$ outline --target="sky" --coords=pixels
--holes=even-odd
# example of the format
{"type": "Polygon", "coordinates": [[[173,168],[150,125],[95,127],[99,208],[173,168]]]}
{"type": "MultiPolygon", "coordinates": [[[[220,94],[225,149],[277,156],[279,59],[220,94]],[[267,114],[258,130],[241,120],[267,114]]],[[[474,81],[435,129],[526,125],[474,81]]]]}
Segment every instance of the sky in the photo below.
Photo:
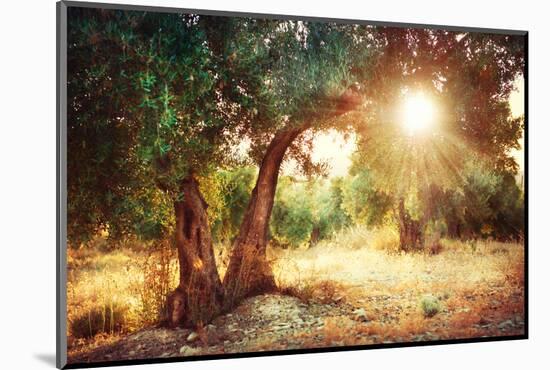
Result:
{"type": "MultiPolygon", "coordinates": [[[[332,130],[326,131],[328,132],[318,134],[314,140],[313,157],[315,161],[325,160],[329,165],[329,171],[328,176],[329,178],[341,176],[345,176],[351,163],[351,155],[355,149],[355,135],[349,135],[347,141],[342,134],[332,130]]],[[[510,104],[513,116],[517,117],[524,114],[524,80],[522,76],[515,81],[515,90],[510,97],[510,104]]],[[[520,173],[523,173],[524,149],[524,141],[522,136],[520,141],[521,149],[511,151],[512,156],[515,158],[520,167],[520,173]]],[[[288,174],[293,173],[294,163],[288,163],[283,171],[288,174]]]]}

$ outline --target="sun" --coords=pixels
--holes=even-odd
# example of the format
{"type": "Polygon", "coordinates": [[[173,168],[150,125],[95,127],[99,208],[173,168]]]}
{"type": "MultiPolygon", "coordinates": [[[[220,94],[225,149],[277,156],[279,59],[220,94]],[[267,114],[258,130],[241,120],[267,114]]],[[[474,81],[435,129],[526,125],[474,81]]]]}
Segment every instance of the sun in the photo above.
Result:
{"type": "Polygon", "coordinates": [[[405,97],[403,104],[401,121],[408,134],[413,135],[425,132],[433,126],[435,118],[435,109],[431,100],[422,93],[415,93],[405,97]]]}

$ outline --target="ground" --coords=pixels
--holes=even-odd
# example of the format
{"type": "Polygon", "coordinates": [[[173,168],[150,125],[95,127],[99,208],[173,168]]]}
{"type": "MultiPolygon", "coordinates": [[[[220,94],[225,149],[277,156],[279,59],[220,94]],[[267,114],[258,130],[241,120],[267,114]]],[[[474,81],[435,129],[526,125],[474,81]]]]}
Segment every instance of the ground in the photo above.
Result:
{"type": "Polygon", "coordinates": [[[306,250],[272,250],[270,254],[281,293],[252,297],[246,300],[232,312],[221,316],[208,325],[193,330],[146,327],[129,334],[98,335],[91,341],[82,341],[69,348],[69,363],[188,356],[211,354],[400,342],[430,341],[444,339],[521,335],[525,333],[524,312],[524,253],[522,244],[489,242],[463,242],[445,241],[443,250],[437,256],[425,253],[393,254],[374,245],[369,235],[361,235],[367,245],[345,245],[328,242],[306,250]]]}

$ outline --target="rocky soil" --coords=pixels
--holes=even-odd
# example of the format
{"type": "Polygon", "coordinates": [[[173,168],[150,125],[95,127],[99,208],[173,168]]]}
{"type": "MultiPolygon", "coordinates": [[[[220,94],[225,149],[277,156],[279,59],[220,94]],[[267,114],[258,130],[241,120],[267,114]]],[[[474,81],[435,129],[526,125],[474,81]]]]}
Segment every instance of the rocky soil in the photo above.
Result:
{"type": "MultiPolygon", "coordinates": [[[[82,363],[121,360],[177,357],[213,354],[252,352],[268,350],[280,350],[358,344],[387,343],[413,340],[417,341],[445,339],[436,334],[440,321],[433,320],[434,331],[428,330],[409,338],[397,337],[389,339],[376,333],[369,335],[368,330],[352,330],[370,327],[374,322],[360,305],[366,303],[392,307],[395,297],[381,296],[359,301],[352,304],[340,301],[325,304],[312,302],[305,303],[295,297],[273,294],[253,297],[245,301],[233,312],[219,317],[210,324],[199,331],[184,329],[151,328],[136,332],[114,343],[89,350],[79,351],[69,358],[69,363],[82,363]]],[[[515,315],[506,320],[495,322],[488,317],[473,325],[479,330],[486,331],[487,335],[513,335],[522,334],[524,329],[523,317],[515,315]]],[[[376,324],[390,326],[399,322],[398,310],[388,311],[376,319],[376,324]]],[[[450,314],[443,312],[441,316],[450,314]]]]}

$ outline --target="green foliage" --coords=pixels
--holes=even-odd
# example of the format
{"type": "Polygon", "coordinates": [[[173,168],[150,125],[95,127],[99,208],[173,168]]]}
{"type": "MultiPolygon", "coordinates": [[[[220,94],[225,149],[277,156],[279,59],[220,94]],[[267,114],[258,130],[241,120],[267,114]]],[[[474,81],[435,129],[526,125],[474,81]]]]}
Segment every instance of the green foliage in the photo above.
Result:
{"type": "Polygon", "coordinates": [[[167,231],[165,227],[169,222],[163,208],[146,200],[143,194],[151,195],[160,190],[173,200],[179,196],[181,179],[191,173],[206,177],[216,165],[232,160],[225,150],[235,139],[229,132],[234,127],[249,119],[251,90],[238,89],[252,77],[242,72],[257,62],[252,43],[240,45],[240,50],[248,52],[248,56],[229,61],[226,53],[232,38],[239,38],[239,33],[226,33],[227,28],[246,31],[238,25],[249,21],[245,19],[174,14],[90,9],[70,7],[68,15],[68,160],[68,202],[69,240],[76,245],[92,236],[98,229],[108,228],[114,231],[109,236],[116,238],[132,233],[148,238],[167,231]],[[227,81],[232,81],[232,89],[226,88],[227,81]],[[221,45],[214,45],[221,36],[221,45]]]}
{"type": "Polygon", "coordinates": [[[514,177],[510,173],[493,170],[479,163],[471,162],[466,166],[464,185],[454,190],[448,190],[443,192],[435,193],[429,202],[435,205],[437,209],[433,212],[433,219],[439,217],[445,220],[449,234],[453,237],[463,236],[470,237],[491,237],[499,239],[519,239],[523,237],[524,229],[524,201],[523,194],[514,177]]]}
{"type": "Polygon", "coordinates": [[[251,167],[240,167],[229,170],[220,170],[217,174],[221,185],[220,198],[221,206],[218,213],[215,217],[209,211],[209,216],[213,221],[212,232],[215,240],[230,243],[237,234],[243,217],[247,207],[256,176],[256,170],[251,167]]]}
{"type": "Polygon", "coordinates": [[[466,179],[463,191],[464,195],[463,200],[465,204],[465,218],[468,222],[469,226],[479,230],[484,221],[490,220],[493,215],[493,210],[489,201],[493,197],[497,190],[500,180],[499,176],[493,171],[489,171],[485,170],[480,166],[471,165],[467,170],[466,175],[466,179]]]}
{"type": "Polygon", "coordinates": [[[338,177],[331,180],[327,190],[320,189],[320,193],[316,197],[320,206],[318,221],[319,235],[319,240],[328,239],[341,230],[351,225],[351,219],[349,215],[345,210],[343,206],[344,202],[344,192],[343,188],[345,183],[345,178],[338,177]]]}
{"type": "Polygon", "coordinates": [[[270,230],[272,239],[276,244],[286,247],[290,246],[297,247],[308,242],[311,246],[319,241],[330,238],[343,229],[351,225],[351,218],[342,207],[343,201],[343,192],[344,178],[336,178],[329,181],[323,180],[317,180],[297,181],[290,177],[285,176],[280,179],[270,223],[270,230]]]}
{"type": "MultiPolygon", "coordinates": [[[[372,47],[372,29],[365,26],[294,21],[94,9],[70,7],[68,17],[68,141],[69,238],[75,246],[103,228],[119,229],[111,238],[134,232],[148,236],[167,231],[157,226],[164,213],[152,205],[138,202],[141,193],[152,193],[158,188],[172,200],[180,197],[180,181],[190,173],[212,182],[220,166],[235,164],[234,148],[246,137],[251,141],[249,156],[258,163],[267,144],[276,130],[302,124],[307,117],[311,126],[323,127],[336,104],[335,99],[352,84],[365,81],[378,48],[372,47]],[[134,222],[145,217],[138,228],[134,222]]],[[[310,157],[297,144],[290,153],[306,168],[313,168],[310,157]]],[[[213,205],[211,214],[215,220],[221,210],[213,205]]],[[[214,182],[204,187],[215,194],[214,182]]]]}
{"type": "Polygon", "coordinates": [[[391,209],[394,199],[383,191],[378,189],[374,182],[373,176],[368,170],[363,169],[343,185],[343,199],[342,206],[346,213],[349,214],[355,224],[363,224],[369,226],[376,226],[382,224],[391,209]]]}
{"type": "Polygon", "coordinates": [[[500,175],[500,183],[495,194],[490,198],[489,202],[494,210],[495,215],[492,221],[492,227],[491,236],[498,239],[509,238],[519,240],[523,239],[525,231],[525,201],[523,191],[519,187],[514,177],[509,173],[504,173],[500,175]]]}
{"type": "Polygon", "coordinates": [[[270,224],[271,235],[275,242],[283,247],[292,246],[296,247],[309,240],[314,227],[314,206],[311,193],[307,191],[305,183],[293,183],[291,178],[287,177],[281,178],[278,186],[270,224]]]}
{"type": "MultiPolygon", "coordinates": [[[[338,103],[338,98],[351,86],[360,86],[366,83],[376,56],[380,52],[372,38],[374,32],[370,27],[353,25],[285,20],[263,22],[261,41],[255,48],[262,57],[256,62],[261,69],[254,68],[262,88],[254,97],[256,104],[254,119],[243,125],[243,132],[251,141],[249,155],[256,163],[260,163],[265,149],[275,132],[284,129],[307,125],[313,130],[317,130],[338,125],[342,126],[349,125],[336,122],[334,116],[338,103]]],[[[301,135],[286,155],[295,159],[307,175],[309,170],[315,170],[308,152],[307,136],[301,135]]]]}
{"type": "MultiPolygon", "coordinates": [[[[330,186],[318,184],[307,190],[294,187],[288,192],[278,191],[271,227],[272,237],[284,244],[298,245],[312,239],[326,238],[351,223],[381,225],[398,199],[405,198],[407,209],[414,219],[446,219],[449,230],[451,222],[479,233],[482,229],[492,235],[517,234],[523,229],[521,213],[523,198],[512,177],[516,168],[508,152],[516,147],[523,128],[523,118],[512,118],[507,100],[514,80],[524,69],[522,37],[468,33],[464,35],[442,30],[401,29],[289,20],[275,20],[93,9],[69,7],[68,24],[68,237],[72,246],[89,239],[100,230],[108,230],[112,239],[122,239],[132,234],[145,239],[160,238],[173,228],[172,202],[180,197],[180,181],[191,173],[199,179],[217,240],[231,240],[237,231],[253,181],[252,169],[221,171],[242,164],[244,160],[259,163],[272,136],[278,130],[305,125],[315,132],[331,127],[341,130],[355,128],[360,139],[350,181],[337,180],[330,186]],[[445,113],[440,132],[415,143],[400,133],[392,112],[405,89],[421,89],[433,96],[445,113]],[[476,174],[462,187],[463,152],[474,149],[490,160],[497,175],[476,174]],[[361,90],[371,109],[359,110],[341,122],[335,118],[339,97],[351,87],[361,90]],[[423,202],[423,188],[439,187],[438,197],[455,213],[455,218],[423,202]],[[244,159],[234,153],[244,139],[251,143],[244,159]]],[[[286,156],[296,159],[305,174],[320,172],[308,153],[313,136],[301,135],[286,156]]]]}
{"type": "MultiPolygon", "coordinates": [[[[68,148],[69,240],[86,239],[100,227],[121,231],[110,233],[111,237],[142,231],[147,235],[154,234],[155,227],[150,220],[156,217],[150,214],[159,210],[151,204],[143,203],[155,190],[155,160],[174,147],[169,141],[173,132],[170,127],[174,122],[175,91],[183,87],[177,77],[189,73],[192,61],[182,62],[188,51],[175,48],[176,38],[183,44],[192,46],[198,42],[182,26],[177,15],[163,17],[153,14],[89,9],[70,7],[68,17],[68,148]],[[172,37],[163,37],[159,30],[162,26],[172,37]],[[136,220],[143,219],[137,227],[136,220]]],[[[190,88],[188,97],[197,96],[190,88]]],[[[182,127],[182,134],[190,134],[182,127]]],[[[193,55],[200,61],[200,55],[193,55]]]]}

